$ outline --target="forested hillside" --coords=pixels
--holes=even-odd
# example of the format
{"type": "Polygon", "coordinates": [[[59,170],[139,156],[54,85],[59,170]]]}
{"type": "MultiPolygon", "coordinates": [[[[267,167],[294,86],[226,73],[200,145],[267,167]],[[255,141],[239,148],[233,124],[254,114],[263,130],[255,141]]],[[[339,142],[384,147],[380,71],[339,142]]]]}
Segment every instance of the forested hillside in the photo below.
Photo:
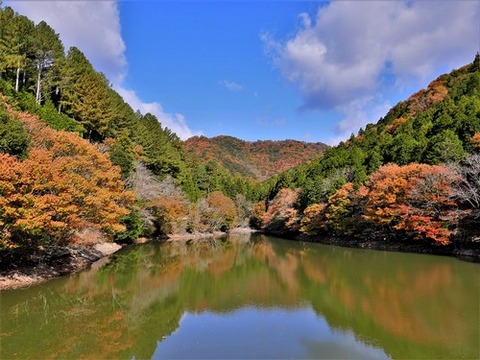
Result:
{"type": "Polygon", "coordinates": [[[220,164],[234,174],[238,174],[256,179],[263,180],[280,173],[290,168],[317,158],[321,156],[328,146],[322,143],[308,143],[294,140],[274,141],[259,141],[251,142],[245,141],[229,136],[219,136],[211,138],[194,136],[185,141],[185,147],[188,152],[197,156],[200,162],[205,163],[212,161],[220,164]]]}
{"type": "Polygon", "coordinates": [[[58,34],[44,21],[37,24],[8,7],[0,8],[0,249],[3,255],[59,244],[81,243],[96,238],[123,241],[130,241],[140,236],[178,232],[208,232],[239,225],[248,214],[250,201],[260,199],[263,187],[239,175],[231,175],[228,171],[214,163],[202,164],[184,150],[183,142],[169,129],[163,126],[153,114],[134,111],[111,86],[107,78],[95,69],[80,49],[73,47],[65,51],[58,34]]]}
{"type": "Polygon", "coordinates": [[[66,53],[58,34],[44,21],[37,24],[6,7],[0,9],[0,251],[3,258],[16,259],[19,252],[30,252],[60,244],[86,244],[93,239],[128,241],[144,236],[225,230],[248,222],[267,231],[280,233],[418,240],[424,240],[437,245],[468,242],[469,246],[478,246],[480,210],[480,58],[478,54],[472,63],[439,77],[426,88],[393,107],[386,116],[335,147],[326,149],[324,144],[309,144],[293,141],[248,143],[231,137],[193,138],[185,144],[153,115],[134,111],[111,86],[104,75],[96,71],[80,49],[72,47],[66,53]],[[276,174],[260,183],[256,180],[276,174]]]}
{"type": "Polygon", "coordinates": [[[375,124],[370,124],[349,139],[326,151],[322,157],[307,165],[291,169],[267,181],[270,192],[267,201],[257,204],[255,223],[266,230],[316,234],[332,234],[365,237],[376,235],[388,238],[427,239],[437,244],[448,244],[452,241],[474,240],[479,239],[480,177],[480,57],[477,53],[472,63],[437,78],[430,85],[394,107],[375,124]]]}

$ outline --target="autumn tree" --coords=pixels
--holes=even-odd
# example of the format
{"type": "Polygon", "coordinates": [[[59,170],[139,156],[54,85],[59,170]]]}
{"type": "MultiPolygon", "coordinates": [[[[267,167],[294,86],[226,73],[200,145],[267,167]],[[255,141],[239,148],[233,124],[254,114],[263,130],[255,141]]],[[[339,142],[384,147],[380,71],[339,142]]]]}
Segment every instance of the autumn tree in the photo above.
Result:
{"type": "Polygon", "coordinates": [[[0,196],[2,203],[2,211],[0,217],[3,238],[19,246],[33,247],[39,244],[48,245],[61,242],[66,243],[72,240],[73,233],[77,230],[88,227],[98,229],[110,237],[125,230],[125,226],[120,222],[122,218],[130,213],[129,207],[133,204],[133,194],[125,190],[118,167],[112,165],[106,154],[100,153],[96,147],[74,133],[56,131],[43,125],[35,117],[24,117],[24,126],[30,131],[35,132],[36,146],[30,150],[28,158],[21,162],[6,154],[1,157],[0,176],[3,185],[0,189],[0,196]]]}
{"type": "Polygon", "coordinates": [[[265,201],[260,201],[253,205],[251,213],[250,222],[250,226],[251,226],[257,229],[260,229],[262,225],[263,218],[265,214],[266,210],[266,206],[265,201]]]}
{"type": "Polygon", "coordinates": [[[184,198],[161,195],[161,196],[155,198],[150,201],[149,206],[153,209],[154,220],[160,233],[165,234],[172,234],[185,232],[187,226],[188,204],[184,198]]]}
{"type": "Polygon", "coordinates": [[[204,222],[210,225],[213,230],[220,230],[224,231],[230,229],[235,224],[237,212],[234,201],[219,191],[214,191],[206,198],[205,203],[200,209],[204,222]]]}
{"type": "Polygon", "coordinates": [[[450,167],[460,175],[459,181],[455,183],[455,194],[458,200],[467,205],[467,207],[480,211],[480,154],[472,154],[467,156],[465,160],[459,163],[451,164],[450,167]]]}
{"type": "Polygon", "coordinates": [[[326,229],[326,219],[325,212],[326,204],[312,204],[305,209],[301,221],[301,232],[310,235],[315,235],[325,231],[326,229]]]}
{"type": "Polygon", "coordinates": [[[296,208],[295,205],[298,199],[299,190],[293,190],[286,188],[288,189],[281,189],[272,201],[270,201],[262,220],[262,227],[270,231],[298,231],[300,227],[300,217],[296,208]]]}
{"type": "Polygon", "coordinates": [[[137,195],[140,219],[148,234],[161,233],[165,234],[177,231],[182,232],[187,226],[184,218],[188,213],[189,205],[185,194],[175,183],[171,177],[161,179],[154,174],[141,162],[137,162],[134,173],[133,171],[127,180],[127,184],[137,195]]]}
{"type": "Polygon", "coordinates": [[[329,197],[325,211],[325,221],[327,228],[335,233],[344,234],[352,233],[356,226],[355,221],[355,215],[356,215],[354,207],[354,184],[350,182],[344,185],[331,196],[329,197]]]}
{"type": "Polygon", "coordinates": [[[455,225],[455,214],[456,204],[453,200],[453,189],[451,185],[457,181],[457,175],[446,167],[418,164],[412,164],[404,166],[389,164],[380,168],[359,191],[358,195],[364,202],[363,214],[365,219],[386,229],[393,229],[406,232],[411,237],[420,239],[425,238],[430,240],[437,244],[449,244],[452,231],[451,226],[455,225]]]}

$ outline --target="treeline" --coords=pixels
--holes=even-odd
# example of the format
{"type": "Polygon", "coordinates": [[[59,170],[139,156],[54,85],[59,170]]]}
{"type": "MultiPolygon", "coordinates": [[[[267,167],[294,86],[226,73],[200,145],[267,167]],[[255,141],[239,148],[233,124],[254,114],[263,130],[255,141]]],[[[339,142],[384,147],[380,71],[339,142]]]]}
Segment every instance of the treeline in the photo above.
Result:
{"type": "Polygon", "coordinates": [[[253,181],[231,173],[214,162],[202,164],[193,156],[186,153],[183,143],[170,129],[163,127],[155,116],[134,111],[111,86],[107,78],[95,70],[84,54],[77,47],[71,47],[66,53],[58,34],[44,21],[37,24],[7,7],[0,7],[0,92],[3,96],[0,102],[0,250],[79,241],[85,229],[90,229],[100,237],[128,241],[142,235],[163,234],[174,231],[205,231],[224,230],[241,223],[248,214],[250,202],[259,200],[267,190],[253,181]]]}
{"type": "Polygon", "coordinates": [[[267,181],[266,186],[270,189],[268,197],[255,207],[253,223],[267,230],[311,234],[330,234],[366,237],[376,235],[388,237],[427,239],[438,244],[448,244],[454,239],[479,237],[478,229],[480,189],[480,159],[479,155],[480,125],[480,57],[478,53],[472,63],[436,79],[428,87],[395,106],[377,124],[370,124],[346,141],[333,148],[327,150],[323,156],[310,164],[291,169],[267,181]]]}

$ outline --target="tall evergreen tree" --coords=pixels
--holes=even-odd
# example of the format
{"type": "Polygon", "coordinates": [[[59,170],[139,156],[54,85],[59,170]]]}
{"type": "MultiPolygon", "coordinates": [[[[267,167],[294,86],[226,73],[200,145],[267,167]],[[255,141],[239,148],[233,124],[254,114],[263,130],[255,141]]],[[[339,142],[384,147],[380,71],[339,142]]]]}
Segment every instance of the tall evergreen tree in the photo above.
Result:
{"type": "Polygon", "coordinates": [[[43,84],[48,70],[52,70],[52,68],[59,59],[64,56],[64,49],[57,33],[44,21],[42,21],[35,26],[34,39],[34,47],[35,51],[34,56],[34,61],[37,71],[36,101],[39,105],[42,101],[43,97],[42,98],[43,84]]]}

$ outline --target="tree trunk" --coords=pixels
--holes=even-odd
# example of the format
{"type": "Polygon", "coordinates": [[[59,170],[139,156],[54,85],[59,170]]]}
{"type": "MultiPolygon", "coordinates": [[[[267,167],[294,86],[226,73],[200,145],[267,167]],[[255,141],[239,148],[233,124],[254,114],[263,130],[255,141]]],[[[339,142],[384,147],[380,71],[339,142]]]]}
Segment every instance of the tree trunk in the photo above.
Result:
{"type": "Polygon", "coordinates": [[[19,90],[20,74],[20,72],[21,70],[19,66],[17,68],[16,76],[16,80],[15,89],[17,93],[19,90]]]}
{"type": "Polygon", "coordinates": [[[38,72],[37,85],[36,100],[37,104],[40,104],[41,100],[41,67],[39,67],[38,72]]]}

